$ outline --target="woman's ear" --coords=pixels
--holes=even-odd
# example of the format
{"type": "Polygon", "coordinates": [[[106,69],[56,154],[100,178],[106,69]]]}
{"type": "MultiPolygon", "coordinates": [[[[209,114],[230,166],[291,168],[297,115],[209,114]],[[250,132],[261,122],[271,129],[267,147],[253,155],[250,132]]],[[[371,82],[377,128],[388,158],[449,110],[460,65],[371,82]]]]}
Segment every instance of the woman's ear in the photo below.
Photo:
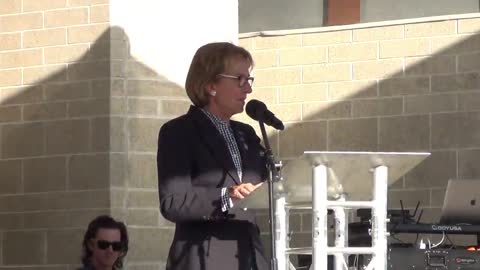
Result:
{"type": "Polygon", "coordinates": [[[216,94],[216,87],[215,83],[212,82],[212,83],[207,84],[206,86],[206,90],[207,94],[211,96],[215,96],[216,94]]]}

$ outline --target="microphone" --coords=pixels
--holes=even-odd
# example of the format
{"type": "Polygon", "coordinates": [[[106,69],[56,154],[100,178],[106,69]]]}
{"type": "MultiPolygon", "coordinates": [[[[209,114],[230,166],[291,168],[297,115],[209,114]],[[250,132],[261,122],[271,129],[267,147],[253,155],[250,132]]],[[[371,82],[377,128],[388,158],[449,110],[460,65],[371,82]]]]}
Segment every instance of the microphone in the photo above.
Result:
{"type": "Polygon", "coordinates": [[[264,103],[258,100],[252,99],[246,105],[246,112],[248,116],[257,121],[260,121],[267,125],[271,126],[276,129],[279,130],[283,130],[284,126],[281,120],[280,120],[270,111],[269,111],[264,103]]]}

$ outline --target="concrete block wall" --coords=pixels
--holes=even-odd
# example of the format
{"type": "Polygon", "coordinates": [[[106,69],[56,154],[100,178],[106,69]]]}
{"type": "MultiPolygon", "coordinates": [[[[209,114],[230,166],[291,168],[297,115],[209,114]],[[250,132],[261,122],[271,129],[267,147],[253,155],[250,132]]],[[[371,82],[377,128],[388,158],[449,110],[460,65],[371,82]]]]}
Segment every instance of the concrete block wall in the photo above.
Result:
{"type": "Polygon", "coordinates": [[[86,225],[94,216],[111,213],[110,183],[117,171],[110,171],[119,159],[111,150],[118,146],[110,138],[110,125],[116,122],[110,116],[116,105],[115,100],[110,99],[110,59],[109,2],[100,0],[93,1],[57,0],[52,1],[6,0],[0,4],[0,262],[1,268],[16,267],[32,269],[71,269],[80,262],[80,245],[86,225]]]}
{"type": "MultiPolygon", "coordinates": [[[[403,200],[405,206],[412,209],[419,200],[425,212],[422,221],[438,222],[439,212],[442,205],[447,181],[454,178],[463,179],[480,179],[480,166],[477,161],[480,156],[480,67],[479,63],[480,47],[479,37],[480,19],[475,17],[462,19],[449,18],[438,21],[408,21],[396,24],[342,27],[333,32],[325,28],[316,32],[308,29],[268,36],[246,36],[240,38],[240,44],[252,52],[256,63],[254,71],[255,81],[252,97],[265,101],[271,110],[286,123],[286,129],[281,132],[269,131],[271,143],[279,158],[286,160],[296,157],[306,150],[353,151],[426,151],[432,153],[431,157],[400,179],[389,189],[389,208],[400,208],[399,200],[403,200]]],[[[310,240],[309,214],[299,213],[301,222],[291,241],[294,246],[303,245],[310,240]]],[[[245,116],[239,118],[257,126],[245,116]]]]}

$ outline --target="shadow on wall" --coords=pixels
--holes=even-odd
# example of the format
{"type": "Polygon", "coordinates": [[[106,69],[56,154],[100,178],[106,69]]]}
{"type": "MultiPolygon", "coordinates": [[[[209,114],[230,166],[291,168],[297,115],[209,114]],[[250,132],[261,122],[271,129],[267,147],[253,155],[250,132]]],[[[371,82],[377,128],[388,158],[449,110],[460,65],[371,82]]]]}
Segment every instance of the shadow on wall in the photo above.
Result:
{"type": "MultiPolygon", "coordinates": [[[[51,64],[42,67],[24,68],[23,78],[25,86],[1,88],[0,121],[0,236],[0,265],[79,264],[81,238],[89,221],[99,214],[112,214],[132,225],[137,225],[145,220],[151,221],[150,226],[157,227],[163,226],[170,232],[171,226],[159,217],[155,160],[158,128],[168,119],[185,111],[188,105],[183,89],[132,57],[128,38],[122,28],[114,27],[107,30],[89,46],[82,44],[69,46],[50,53],[51,64]],[[154,164],[150,172],[143,172],[138,163],[154,164]],[[37,250],[32,256],[23,256],[25,249],[37,250]],[[153,198],[146,205],[141,199],[146,197],[153,198]]],[[[132,247],[129,258],[143,258],[147,249],[158,245],[147,246],[151,240],[140,245],[135,239],[143,237],[144,231],[132,229],[132,247]]],[[[166,248],[156,250],[156,261],[166,257],[166,248]]],[[[170,233],[163,233],[159,233],[161,239],[170,239],[170,233]]]]}
{"type": "MultiPolygon", "coordinates": [[[[446,48],[438,51],[433,55],[422,57],[413,57],[406,60],[407,65],[403,65],[400,58],[380,60],[384,63],[369,67],[381,74],[388,65],[407,66],[385,76],[379,75],[379,79],[354,65],[353,72],[370,79],[368,83],[356,81],[342,82],[342,88],[359,89],[355,94],[344,94],[336,89],[337,83],[330,83],[329,95],[334,95],[338,101],[321,108],[310,104],[304,99],[302,106],[303,114],[302,122],[288,124],[284,131],[271,133],[270,140],[279,159],[287,160],[300,156],[305,150],[333,151],[432,152],[431,156],[403,177],[391,187],[389,194],[389,207],[400,208],[400,198],[408,208],[413,208],[419,200],[422,208],[427,208],[422,219],[423,222],[438,222],[438,216],[448,179],[480,179],[480,91],[480,34],[476,33],[446,48]]],[[[289,229],[294,232],[291,244],[294,247],[304,246],[311,241],[311,215],[301,212],[294,215],[289,229]]],[[[268,232],[268,220],[262,215],[262,232],[268,232]]],[[[279,115],[282,109],[279,105],[279,115]]]]}

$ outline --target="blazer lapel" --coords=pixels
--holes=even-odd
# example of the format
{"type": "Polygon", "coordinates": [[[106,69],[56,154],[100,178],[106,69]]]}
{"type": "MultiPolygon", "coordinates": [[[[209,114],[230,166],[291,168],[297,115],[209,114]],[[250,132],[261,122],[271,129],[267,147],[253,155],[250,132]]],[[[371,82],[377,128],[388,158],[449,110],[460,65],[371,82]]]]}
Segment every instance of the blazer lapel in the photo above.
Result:
{"type": "Polygon", "coordinates": [[[197,107],[191,106],[187,114],[191,116],[194,122],[203,142],[207,145],[216,160],[225,171],[236,184],[240,184],[241,182],[230,154],[227,146],[225,140],[207,116],[197,107]]]}

